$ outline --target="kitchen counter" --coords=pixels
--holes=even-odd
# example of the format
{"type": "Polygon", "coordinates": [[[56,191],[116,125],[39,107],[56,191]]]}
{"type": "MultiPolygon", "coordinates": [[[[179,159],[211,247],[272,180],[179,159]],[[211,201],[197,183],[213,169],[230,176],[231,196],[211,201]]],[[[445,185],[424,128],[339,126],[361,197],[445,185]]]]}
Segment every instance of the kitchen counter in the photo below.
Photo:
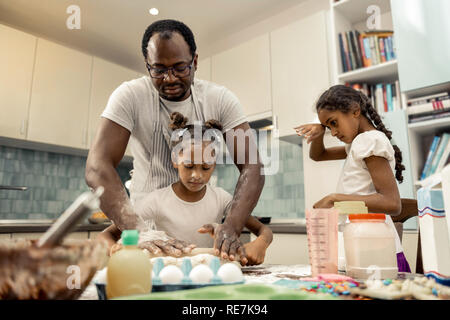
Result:
{"type": "MultiPolygon", "coordinates": [[[[37,221],[29,220],[0,220],[0,234],[23,233],[44,233],[52,225],[52,221],[36,220],[37,221]]],[[[91,224],[87,223],[83,223],[76,227],[75,232],[101,231],[107,227],[112,223],[91,224]]]]}
{"type": "Polygon", "coordinates": [[[271,224],[266,225],[271,229],[273,233],[278,233],[299,234],[306,234],[306,224],[296,223],[275,223],[271,224]]]}

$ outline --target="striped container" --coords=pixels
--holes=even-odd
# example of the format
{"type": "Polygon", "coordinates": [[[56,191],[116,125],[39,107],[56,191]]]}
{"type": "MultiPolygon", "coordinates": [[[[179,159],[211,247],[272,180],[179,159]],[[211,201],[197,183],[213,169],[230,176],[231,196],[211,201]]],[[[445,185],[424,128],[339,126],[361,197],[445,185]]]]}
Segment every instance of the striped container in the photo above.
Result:
{"type": "Polygon", "coordinates": [[[417,193],[419,214],[419,221],[421,241],[424,274],[428,277],[432,277],[438,282],[445,285],[450,285],[450,240],[446,216],[444,208],[444,202],[442,189],[433,189],[424,187],[419,189],[417,193]]]}

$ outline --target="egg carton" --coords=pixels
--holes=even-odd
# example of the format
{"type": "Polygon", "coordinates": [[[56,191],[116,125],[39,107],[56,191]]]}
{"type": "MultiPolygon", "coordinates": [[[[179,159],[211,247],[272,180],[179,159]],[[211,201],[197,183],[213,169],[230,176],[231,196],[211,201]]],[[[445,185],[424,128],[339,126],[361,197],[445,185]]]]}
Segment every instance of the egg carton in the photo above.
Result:
{"type": "MultiPolygon", "coordinates": [[[[184,290],[223,285],[236,285],[245,283],[242,272],[239,267],[232,263],[227,263],[221,266],[219,258],[214,257],[211,261],[209,266],[202,264],[197,265],[193,270],[190,258],[183,258],[181,269],[173,265],[165,266],[162,258],[156,259],[153,266],[152,277],[152,293],[157,292],[162,292],[184,290]],[[177,281],[173,279],[167,279],[167,271],[164,275],[165,270],[170,270],[178,274],[175,277],[177,281]],[[200,271],[200,275],[194,276],[196,268],[200,271]],[[196,282],[191,277],[195,279],[204,278],[196,282]],[[234,275],[230,275],[230,271],[234,271],[234,275]],[[209,277],[205,277],[205,273],[209,273],[209,277]],[[170,280],[171,283],[166,283],[170,280]]],[[[93,281],[97,289],[98,296],[100,300],[106,300],[106,285],[97,281],[93,281]]]]}

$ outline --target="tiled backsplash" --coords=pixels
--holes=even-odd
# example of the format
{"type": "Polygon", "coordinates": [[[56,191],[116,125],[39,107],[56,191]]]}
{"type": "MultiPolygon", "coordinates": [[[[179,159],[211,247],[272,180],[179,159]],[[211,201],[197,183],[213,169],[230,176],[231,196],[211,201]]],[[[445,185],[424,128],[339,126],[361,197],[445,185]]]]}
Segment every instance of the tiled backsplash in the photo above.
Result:
{"type": "MultiPolygon", "coordinates": [[[[84,177],[86,157],[60,154],[55,153],[0,146],[0,185],[27,186],[27,191],[0,190],[0,219],[53,219],[57,217],[82,193],[88,190],[84,177]]],[[[129,174],[132,164],[122,163],[117,170],[123,182],[129,179],[129,174]]]]}
{"type": "MultiPolygon", "coordinates": [[[[0,190],[0,219],[53,219],[59,216],[80,194],[88,189],[84,177],[86,157],[0,146],[0,185],[27,186],[28,190],[24,191],[0,190]]],[[[302,147],[280,140],[279,149],[279,169],[277,175],[266,175],[264,188],[258,203],[252,214],[258,216],[289,219],[296,218],[304,218],[304,193],[302,147]]],[[[217,185],[233,194],[239,175],[237,168],[231,164],[226,165],[218,165],[214,173],[217,178],[217,185]]],[[[123,183],[130,178],[129,173],[132,167],[132,163],[121,163],[117,170],[123,183]]]]}
{"type": "MultiPolygon", "coordinates": [[[[305,216],[303,161],[301,146],[279,140],[279,169],[277,174],[273,175],[266,175],[264,188],[260,197],[259,201],[252,214],[258,216],[289,219],[304,218],[305,216]]],[[[217,186],[221,187],[230,193],[233,194],[240,173],[234,164],[227,164],[217,165],[214,175],[217,177],[217,186]]]]}

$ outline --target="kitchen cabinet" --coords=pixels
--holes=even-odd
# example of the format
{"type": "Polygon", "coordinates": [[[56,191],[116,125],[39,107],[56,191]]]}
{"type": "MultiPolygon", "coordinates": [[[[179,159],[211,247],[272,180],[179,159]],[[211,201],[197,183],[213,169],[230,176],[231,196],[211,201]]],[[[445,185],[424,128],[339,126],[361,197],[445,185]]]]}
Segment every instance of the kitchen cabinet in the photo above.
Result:
{"type": "Polygon", "coordinates": [[[35,239],[39,239],[39,237],[44,233],[33,233],[29,232],[31,233],[12,233],[11,236],[12,239],[31,239],[29,240],[35,239]]]}
{"type": "Polygon", "coordinates": [[[238,97],[247,116],[268,112],[272,110],[271,95],[270,62],[270,46],[269,35],[265,34],[232,48],[218,54],[212,56],[211,69],[212,67],[211,77],[212,81],[228,88],[238,97]]]}
{"type": "MultiPolygon", "coordinates": [[[[303,140],[302,150],[303,152],[303,167],[304,181],[305,203],[305,209],[312,209],[315,203],[331,193],[335,193],[340,175],[345,160],[321,161],[314,161],[309,157],[310,145],[303,140]]],[[[324,145],[328,148],[346,145],[331,135],[328,129],[324,137],[324,145]]]]}
{"type": "MultiPolygon", "coordinates": [[[[124,82],[143,76],[135,71],[102,59],[95,57],[93,59],[92,75],[89,108],[89,145],[90,147],[97,131],[101,113],[104,111],[110,96],[115,89],[124,82]]],[[[125,154],[131,156],[131,154],[128,147],[125,154]]]]}
{"type": "Polygon", "coordinates": [[[327,28],[325,11],[321,11],[270,33],[271,45],[273,112],[277,119],[275,124],[279,130],[280,137],[288,136],[295,134],[294,127],[314,120],[316,116],[314,104],[318,97],[330,86],[330,80],[328,67],[327,28]]]}
{"type": "Polygon", "coordinates": [[[32,79],[33,68],[35,57],[36,42],[37,38],[21,31],[0,24],[0,39],[2,39],[0,46],[0,112],[2,115],[0,118],[0,136],[21,139],[25,139],[32,79]]]}
{"type": "Polygon", "coordinates": [[[398,70],[399,74],[401,91],[406,92],[434,86],[442,84],[446,84],[447,90],[450,79],[450,68],[447,66],[450,58],[450,44],[448,40],[450,37],[450,26],[448,22],[448,17],[450,10],[450,2],[447,0],[435,0],[431,1],[421,0],[409,1],[411,0],[391,0],[392,14],[396,48],[398,57],[398,70]]]}
{"type": "Polygon", "coordinates": [[[94,239],[102,232],[98,231],[90,231],[89,234],[89,239],[94,239]]]}
{"type": "MultiPolygon", "coordinates": [[[[296,234],[274,233],[273,236],[273,241],[267,249],[264,264],[271,264],[288,265],[303,264],[308,265],[309,263],[307,236],[306,234],[296,234]]],[[[255,239],[255,235],[251,234],[251,242],[255,239]]]]}
{"type": "MultiPolygon", "coordinates": [[[[44,233],[12,233],[12,239],[39,239],[43,234],[44,233]]],[[[65,239],[72,239],[79,240],[88,239],[88,232],[74,232],[65,237],[65,239]]]]}
{"type": "Polygon", "coordinates": [[[195,78],[198,78],[204,80],[211,81],[211,59],[209,56],[208,58],[201,60],[199,60],[197,65],[197,69],[195,72],[195,78]]]}
{"type": "Polygon", "coordinates": [[[40,38],[37,42],[36,59],[34,71],[29,116],[29,123],[27,139],[33,141],[84,149],[88,147],[87,136],[89,96],[91,84],[92,57],[80,52],[40,38]]]}
{"type": "Polygon", "coordinates": [[[11,234],[0,234],[0,240],[4,240],[11,239],[11,234]]]}

